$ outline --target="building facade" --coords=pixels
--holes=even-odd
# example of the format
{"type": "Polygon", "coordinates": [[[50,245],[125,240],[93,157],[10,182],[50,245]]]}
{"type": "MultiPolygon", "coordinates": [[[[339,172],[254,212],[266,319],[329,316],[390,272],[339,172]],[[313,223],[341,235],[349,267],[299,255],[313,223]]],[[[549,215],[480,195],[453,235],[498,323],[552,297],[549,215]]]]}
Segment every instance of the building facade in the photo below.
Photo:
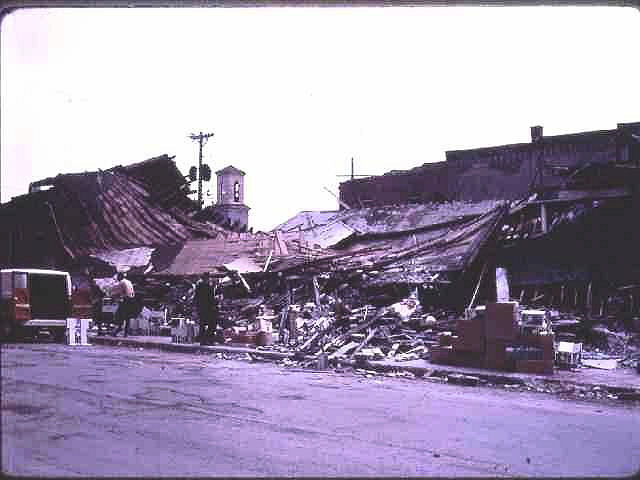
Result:
{"type": "Polygon", "coordinates": [[[410,170],[389,172],[383,175],[350,180],[340,184],[340,200],[355,208],[368,206],[455,200],[474,201],[497,199],[509,200],[523,197],[534,188],[539,189],[558,187],[569,176],[584,166],[611,163],[640,165],[640,122],[617,125],[616,129],[550,136],[544,136],[542,126],[531,127],[531,142],[465,150],[447,151],[445,162],[428,163],[410,170]]]}

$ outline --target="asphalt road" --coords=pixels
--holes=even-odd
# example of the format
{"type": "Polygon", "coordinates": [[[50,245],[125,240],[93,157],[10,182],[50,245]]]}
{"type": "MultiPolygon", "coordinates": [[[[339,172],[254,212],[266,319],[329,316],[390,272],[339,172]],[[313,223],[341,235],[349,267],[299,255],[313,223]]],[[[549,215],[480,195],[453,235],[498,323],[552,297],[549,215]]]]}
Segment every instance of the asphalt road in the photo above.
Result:
{"type": "Polygon", "coordinates": [[[74,347],[33,344],[2,346],[2,468],[4,473],[35,476],[364,476],[614,476],[636,474],[640,467],[640,413],[637,408],[561,400],[548,395],[439,384],[424,380],[293,371],[272,364],[220,359],[214,357],[108,347],[74,347]]]}

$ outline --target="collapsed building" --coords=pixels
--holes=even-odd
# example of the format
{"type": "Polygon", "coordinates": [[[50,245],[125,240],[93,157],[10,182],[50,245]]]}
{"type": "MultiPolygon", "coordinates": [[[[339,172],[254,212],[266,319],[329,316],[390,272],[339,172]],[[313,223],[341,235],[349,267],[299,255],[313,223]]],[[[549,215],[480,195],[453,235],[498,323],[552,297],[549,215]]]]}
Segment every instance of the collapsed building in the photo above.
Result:
{"type": "MultiPolygon", "coordinates": [[[[340,184],[340,199],[343,206],[375,206],[392,205],[409,210],[416,204],[435,201],[445,206],[456,199],[477,202],[500,200],[509,202],[508,212],[502,219],[498,241],[485,263],[490,273],[498,266],[506,268],[511,289],[511,298],[519,302],[520,310],[529,306],[554,311],[556,331],[566,338],[593,341],[608,350],[611,337],[624,355],[621,338],[630,338],[610,330],[639,331],[640,253],[637,248],[640,238],[638,222],[640,178],[640,123],[618,124],[617,129],[555,136],[542,136],[542,127],[531,127],[532,143],[526,143],[447,152],[445,162],[431,163],[405,171],[393,171],[381,176],[349,180],[340,184]]],[[[506,351],[536,350],[535,358],[520,358],[523,371],[550,371],[549,344],[518,334],[517,323],[508,313],[503,320],[504,331],[498,335],[485,325],[482,316],[460,323],[460,335],[432,347],[432,359],[446,363],[484,365],[493,368],[516,367],[513,358],[508,363],[506,351]]],[[[476,302],[489,304],[497,298],[492,275],[476,275],[478,281],[476,302]]],[[[501,322],[496,317],[490,321],[494,327],[501,322]]]]}
{"type": "Polygon", "coordinates": [[[589,288],[589,302],[603,304],[611,294],[612,288],[629,287],[628,294],[636,292],[639,256],[634,246],[640,238],[637,231],[638,193],[640,186],[640,122],[618,124],[616,129],[550,136],[543,136],[541,126],[531,127],[531,143],[524,143],[446,152],[446,162],[426,164],[408,171],[393,171],[381,176],[350,180],[340,184],[340,201],[347,205],[366,205],[415,204],[429,200],[443,202],[462,200],[473,202],[500,200],[512,202],[506,218],[495,263],[507,267],[511,281],[523,298],[549,301],[555,288],[555,300],[565,302],[572,295],[575,304],[585,305],[589,288]]]}
{"type": "Polygon", "coordinates": [[[92,255],[140,247],[152,247],[178,244],[192,238],[212,238],[227,231],[213,224],[194,221],[189,214],[193,202],[187,197],[188,183],[169,156],[165,155],[125,167],[119,166],[102,171],[60,175],[32,183],[29,193],[15,198],[0,206],[0,263],[5,266],[67,268],[81,260],[92,255]]]}
{"type": "Polygon", "coordinates": [[[390,301],[406,295],[412,290],[418,289],[422,297],[432,305],[443,306],[462,305],[469,300],[483,261],[495,246],[499,226],[508,209],[505,203],[492,201],[473,204],[462,202],[340,210],[330,215],[326,213],[303,212],[276,228],[288,239],[299,244],[330,248],[336,253],[309,263],[304,267],[316,273],[327,271],[348,278],[365,293],[386,295],[390,301]]]}
{"type": "MultiPolygon", "coordinates": [[[[280,334],[281,346],[306,353],[410,359],[431,356],[437,361],[500,369],[511,368],[550,373],[550,341],[518,330],[518,316],[523,308],[535,306],[573,311],[603,319],[622,311],[630,329],[639,310],[640,238],[637,219],[640,160],[637,139],[640,124],[620,124],[617,130],[543,138],[541,128],[532,129],[533,143],[447,153],[447,162],[341,184],[341,210],[300,213],[269,232],[248,231],[248,208],[244,203],[243,172],[231,166],[218,172],[218,205],[200,211],[188,197],[190,184],[167,155],[104,171],[62,175],[33,183],[29,193],[0,206],[0,264],[10,266],[49,266],[79,272],[90,266],[93,276],[109,277],[117,270],[128,270],[145,305],[171,318],[198,319],[192,307],[194,281],[206,271],[221,280],[226,301],[223,309],[226,329],[244,327],[245,337],[253,319],[268,317],[280,334]],[[498,300],[496,268],[506,268],[510,292],[503,306],[491,307],[498,300]],[[476,306],[487,304],[489,318],[477,313],[476,306]]],[[[582,325],[575,315],[569,325],[582,325]]]]}

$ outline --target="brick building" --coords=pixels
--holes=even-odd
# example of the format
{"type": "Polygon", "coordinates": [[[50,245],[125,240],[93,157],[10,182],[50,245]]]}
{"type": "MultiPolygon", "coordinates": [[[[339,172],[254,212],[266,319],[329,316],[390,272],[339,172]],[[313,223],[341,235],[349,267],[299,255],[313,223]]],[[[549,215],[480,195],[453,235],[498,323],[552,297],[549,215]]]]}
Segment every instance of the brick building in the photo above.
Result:
{"type": "Polygon", "coordinates": [[[525,196],[533,188],[558,187],[572,173],[589,164],[624,163],[640,164],[640,122],[617,125],[616,129],[550,136],[543,136],[542,126],[531,127],[531,142],[446,152],[446,161],[425,164],[409,170],[391,171],[383,175],[350,180],[340,184],[340,200],[354,207],[453,200],[476,201],[494,199],[513,199],[525,196]]]}

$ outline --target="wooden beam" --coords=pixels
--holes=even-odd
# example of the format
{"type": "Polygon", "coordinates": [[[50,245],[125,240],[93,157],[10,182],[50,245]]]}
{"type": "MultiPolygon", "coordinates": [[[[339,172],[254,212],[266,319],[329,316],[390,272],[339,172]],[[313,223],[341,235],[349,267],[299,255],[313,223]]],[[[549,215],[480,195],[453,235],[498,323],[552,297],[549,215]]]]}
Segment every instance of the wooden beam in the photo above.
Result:
{"type": "Polygon", "coordinates": [[[543,234],[548,232],[548,222],[547,209],[545,204],[541,202],[540,206],[541,212],[542,230],[543,234]]]}
{"type": "Polygon", "coordinates": [[[264,269],[263,267],[263,272],[266,272],[270,263],[273,254],[273,250],[270,250],[270,252],[265,264],[264,269]]]}
{"type": "Polygon", "coordinates": [[[346,209],[350,209],[351,207],[340,199],[337,195],[336,195],[330,190],[326,187],[324,187],[324,189],[337,199],[340,204],[341,205],[346,209]]]}
{"type": "Polygon", "coordinates": [[[362,348],[364,348],[373,337],[377,331],[377,327],[376,327],[372,329],[362,342],[358,346],[351,355],[352,356],[356,355],[362,348]]]}

